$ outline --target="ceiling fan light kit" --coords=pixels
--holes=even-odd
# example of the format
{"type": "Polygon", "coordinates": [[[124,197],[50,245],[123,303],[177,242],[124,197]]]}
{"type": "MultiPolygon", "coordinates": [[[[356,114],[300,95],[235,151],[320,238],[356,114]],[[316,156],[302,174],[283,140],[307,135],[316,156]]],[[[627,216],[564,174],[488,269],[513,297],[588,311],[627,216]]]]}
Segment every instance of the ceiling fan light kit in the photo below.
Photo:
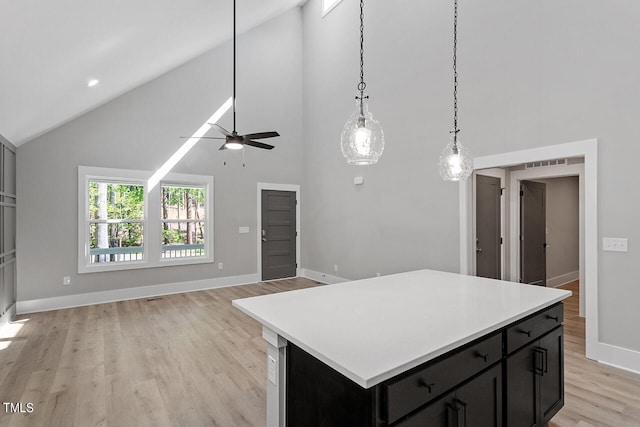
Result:
{"type": "Polygon", "coordinates": [[[355,98],[356,100],[356,106],[354,111],[347,121],[343,129],[341,136],[341,147],[343,155],[349,165],[370,165],[375,164],[383,153],[385,144],[384,133],[382,127],[369,110],[367,101],[369,97],[364,94],[366,85],[364,81],[364,0],[360,0],[360,82],[358,85],[358,93],[355,98]]]}
{"type": "MultiPolygon", "coordinates": [[[[263,139],[277,137],[281,135],[275,131],[262,132],[240,135],[236,130],[236,0],[233,3],[233,95],[232,99],[233,121],[233,130],[230,132],[219,125],[215,123],[208,123],[213,126],[225,137],[210,137],[202,136],[201,139],[224,139],[225,141],[219,150],[239,150],[245,148],[245,146],[250,146],[258,148],[270,150],[275,146],[257,141],[254,139],[263,139]]],[[[180,137],[183,138],[190,138],[188,137],[180,137]]]]}

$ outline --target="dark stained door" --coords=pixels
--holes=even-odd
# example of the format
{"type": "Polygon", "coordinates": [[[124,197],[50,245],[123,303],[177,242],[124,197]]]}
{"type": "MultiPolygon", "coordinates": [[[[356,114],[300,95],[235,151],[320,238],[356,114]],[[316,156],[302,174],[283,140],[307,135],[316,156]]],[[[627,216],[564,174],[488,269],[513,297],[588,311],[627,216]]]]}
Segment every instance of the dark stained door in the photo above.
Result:
{"type": "Polygon", "coordinates": [[[288,191],[262,190],[262,231],[261,255],[262,261],[262,280],[269,280],[292,277],[296,277],[296,203],[295,192],[288,191]]]}
{"type": "Polygon", "coordinates": [[[476,180],[476,275],[482,277],[501,279],[501,214],[500,201],[501,195],[499,178],[477,175],[476,180]]]}
{"type": "Polygon", "coordinates": [[[546,286],[546,184],[529,181],[521,181],[520,206],[520,282],[530,284],[546,286]]]}

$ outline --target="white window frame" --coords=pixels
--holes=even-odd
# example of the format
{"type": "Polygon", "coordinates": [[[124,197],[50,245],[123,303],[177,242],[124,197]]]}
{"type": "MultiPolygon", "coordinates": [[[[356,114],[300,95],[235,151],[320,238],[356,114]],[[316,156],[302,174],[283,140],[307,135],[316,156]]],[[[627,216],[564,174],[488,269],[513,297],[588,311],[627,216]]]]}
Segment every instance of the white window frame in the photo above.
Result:
{"type": "Polygon", "coordinates": [[[339,4],[340,4],[342,0],[322,0],[322,16],[323,18],[330,12],[339,4]]]}
{"type": "Polygon", "coordinates": [[[214,176],[170,173],[166,175],[161,182],[154,186],[149,186],[149,180],[154,172],[110,168],[78,166],[78,273],[85,273],[126,270],[166,266],[210,263],[214,262],[214,237],[213,233],[214,195],[214,176]],[[89,252],[90,218],[88,194],[91,180],[100,180],[110,182],[120,182],[139,183],[144,186],[143,260],[91,264],[89,252]],[[162,259],[161,187],[162,185],[197,186],[205,187],[205,255],[196,257],[168,258],[162,259]]]}

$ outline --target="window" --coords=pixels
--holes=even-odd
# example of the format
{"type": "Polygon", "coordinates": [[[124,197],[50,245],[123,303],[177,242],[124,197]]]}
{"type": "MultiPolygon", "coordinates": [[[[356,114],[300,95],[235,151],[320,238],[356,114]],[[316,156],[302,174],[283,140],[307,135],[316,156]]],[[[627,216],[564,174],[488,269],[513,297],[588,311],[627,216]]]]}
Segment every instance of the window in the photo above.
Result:
{"type": "Polygon", "coordinates": [[[206,226],[205,188],[201,186],[181,186],[169,184],[162,184],[162,193],[161,219],[162,225],[162,258],[171,258],[197,257],[205,255],[204,247],[206,226]]]}
{"type": "Polygon", "coordinates": [[[329,12],[339,4],[342,0],[322,0],[322,17],[326,16],[329,12]]]}
{"type": "Polygon", "coordinates": [[[144,183],[128,183],[90,179],[89,184],[89,257],[89,263],[106,263],[143,260],[144,214],[144,183]]]}
{"type": "Polygon", "coordinates": [[[79,258],[78,269],[79,273],[154,267],[170,265],[213,262],[213,176],[178,174],[169,174],[156,186],[149,185],[150,172],[88,167],[81,166],[78,171],[79,183],[78,189],[79,201],[79,231],[78,236],[79,258]]]}

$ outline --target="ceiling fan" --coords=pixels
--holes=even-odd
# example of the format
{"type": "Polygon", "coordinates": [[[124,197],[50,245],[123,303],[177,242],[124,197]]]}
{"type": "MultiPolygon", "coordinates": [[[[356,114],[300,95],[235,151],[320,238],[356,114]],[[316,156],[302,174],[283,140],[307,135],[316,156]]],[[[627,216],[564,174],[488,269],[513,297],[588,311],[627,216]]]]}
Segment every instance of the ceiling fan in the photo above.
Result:
{"type": "MultiPolygon", "coordinates": [[[[244,146],[250,146],[263,149],[271,150],[275,147],[255,140],[281,136],[278,132],[274,131],[251,133],[242,135],[237,133],[236,128],[236,0],[233,3],[233,96],[232,100],[233,112],[233,130],[230,132],[215,123],[208,123],[215,127],[225,137],[210,137],[202,136],[201,139],[224,139],[225,141],[220,150],[230,149],[237,150],[244,148],[244,146]]],[[[181,137],[184,138],[191,138],[189,137],[181,137]]]]}

